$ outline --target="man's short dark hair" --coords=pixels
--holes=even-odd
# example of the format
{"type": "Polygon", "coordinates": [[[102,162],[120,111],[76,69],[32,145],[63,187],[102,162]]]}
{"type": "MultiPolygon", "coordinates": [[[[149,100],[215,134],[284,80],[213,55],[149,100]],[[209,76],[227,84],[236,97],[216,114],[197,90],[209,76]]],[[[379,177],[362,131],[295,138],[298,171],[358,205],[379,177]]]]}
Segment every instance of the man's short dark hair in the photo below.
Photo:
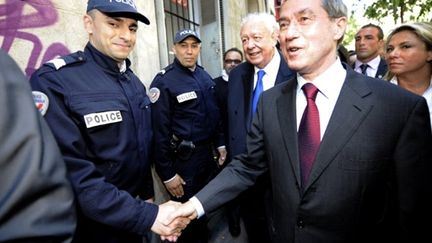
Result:
{"type": "Polygon", "coordinates": [[[359,29],[370,28],[376,28],[378,31],[378,38],[379,40],[383,40],[384,38],[384,34],[382,28],[380,26],[370,23],[368,24],[363,26],[359,29]]]}
{"type": "Polygon", "coordinates": [[[225,60],[227,54],[230,52],[235,51],[233,52],[238,52],[240,54],[242,61],[243,59],[243,54],[241,50],[235,47],[234,47],[232,48],[231,48],[225,51],[223,55],[223,60],[225,60]]]}

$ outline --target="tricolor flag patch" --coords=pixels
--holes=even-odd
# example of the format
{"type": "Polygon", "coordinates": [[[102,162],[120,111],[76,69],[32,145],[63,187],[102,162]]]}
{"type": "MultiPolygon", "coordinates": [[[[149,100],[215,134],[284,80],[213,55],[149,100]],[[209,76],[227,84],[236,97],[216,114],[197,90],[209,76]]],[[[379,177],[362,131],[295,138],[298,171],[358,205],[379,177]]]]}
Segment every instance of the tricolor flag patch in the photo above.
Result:
{"type": "Polygon", "coordinates": [[[46,113],[48,109],[49,105],[49,100],[47,96],[47,95],[42,92],[38,91],[32,91],[33,98],[36,108],[38,109],[42,116],[44,116],[46,113]]]}

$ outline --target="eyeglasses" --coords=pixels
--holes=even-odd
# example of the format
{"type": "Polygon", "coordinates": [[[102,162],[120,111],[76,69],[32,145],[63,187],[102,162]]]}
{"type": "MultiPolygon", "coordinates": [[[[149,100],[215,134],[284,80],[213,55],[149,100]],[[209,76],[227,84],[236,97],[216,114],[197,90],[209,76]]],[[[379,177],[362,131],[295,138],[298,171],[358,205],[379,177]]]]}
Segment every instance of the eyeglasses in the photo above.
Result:
{"type": "Polygon", "coordinates": [[[236,59],[228,59],[224,60],[224,63],[227,64],[232,64],[230,63],[235,64],[239,64],[243,61],[236,59]]]}

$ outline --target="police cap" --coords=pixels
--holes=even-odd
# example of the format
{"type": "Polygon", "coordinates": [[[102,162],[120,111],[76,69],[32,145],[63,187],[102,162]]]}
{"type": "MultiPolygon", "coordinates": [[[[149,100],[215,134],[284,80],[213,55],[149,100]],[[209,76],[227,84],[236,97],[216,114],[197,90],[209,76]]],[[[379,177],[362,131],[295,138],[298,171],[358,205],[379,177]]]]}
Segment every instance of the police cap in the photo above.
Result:
{"type": "Polygon", "coordinates": [[[199,43],[201,43],[201,42],[200,38],[199,38],[197,33],[193,30],[189,29],[182,29],[184,30],[179,30],[176,34],[174,39],[174,43],[176,44],[181,42],[188,37],[192,36],[192,37],[196,38],[199,43]]]}
{"type": "Polygon", "coordinates": [[[133,0],[89,0],[87,7],[87,12],[92,11],[90,10],[96,9],[111,17],[122,17],[131,18],[142,22],[146,24],[150,24],[148,18],[138,12],[133,0]]]}

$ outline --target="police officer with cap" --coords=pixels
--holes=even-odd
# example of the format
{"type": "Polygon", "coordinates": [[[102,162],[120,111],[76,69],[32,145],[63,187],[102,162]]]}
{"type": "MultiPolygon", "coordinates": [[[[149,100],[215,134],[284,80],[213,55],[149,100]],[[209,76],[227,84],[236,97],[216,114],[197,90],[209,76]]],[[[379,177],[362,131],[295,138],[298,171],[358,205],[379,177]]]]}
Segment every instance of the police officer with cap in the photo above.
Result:
{"type": "MultiPolygon", "coordinates": [[[[154,103],[152,107],[152,117],[155,140],[155,163],[158,174],[168,190],[172,200],[185,202],[207,184],[217,169],[213,156],[213,148],[217,148],[220,157],[224,158],[226,153],[214,86],[215,85],[210,76],[197,62],[201,46],[201,40],[195,31],[190,29],[184,29],[177,32],[174,39],[173,51],[175,55],[174,61],[156,75],[151,85],[150,93],[154,103]]],[[[180,237],[178,242],[208,242],[208,233],[206,219],[200,218],[187,227],[180,237]]]]}
{"type": "Polygon", "coordinates": [[[154,194],[149,160],[153,138],[151,123],[150,101],[144,86],[130,68],[130,62],[127,57],[134,47],[139,21],[149,25],[149,20],[138,12],[132,0],[125,1],[115,0],[89,0],[86,14],[83,19],[85,28],[89,36],[89,41],[84,50],[47,62],[31,76],[31,82],[35,103],[48,122],[58,143],[67,166],[68,176],[72,183],[78,206],[78,223],[73,242],[142,242],[142,236],[151,230],[170,239],[175,239],[190,220],[184,219],[177,219],[167,226],[162,223],[166,216],[178,205],[175,201],[158,206],[143,200],[151,201],[154,194]]]}

